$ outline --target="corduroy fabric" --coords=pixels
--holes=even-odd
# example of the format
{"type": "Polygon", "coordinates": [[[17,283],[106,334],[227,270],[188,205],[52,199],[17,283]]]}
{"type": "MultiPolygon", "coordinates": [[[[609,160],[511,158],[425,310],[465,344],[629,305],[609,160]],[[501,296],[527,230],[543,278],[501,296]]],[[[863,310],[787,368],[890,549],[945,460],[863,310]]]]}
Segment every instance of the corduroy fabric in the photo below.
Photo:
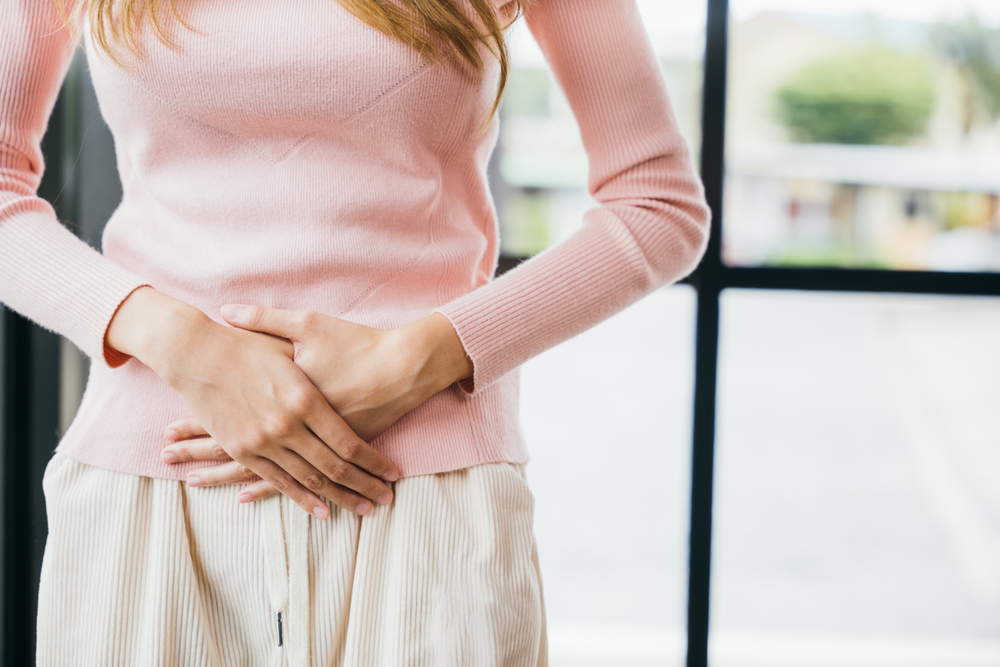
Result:
{"type": "Polygon", "coordinates": [[[191,413],[178,395],[145,365],[104,350],[104,332],[120,302],[144,283],[191,304],[219,322],[219,307],[227,302],[312,310],[379,328],[394,328],[438,311],[450,319],[473,362],[475,374],[412,411],[371,443],[395,461],[404,476],[448,471],[487,462],[528,460],[517,420],[518,365],[693,270],[705,248],[709,217],[701,185],[672,113],[660,71],[633,0],[532,0],[524,15],[574,110],[589,160],[589,189],[598,203],[577,234],[494,281],[499,233],[485,169],[498,134],[498,119],[480,131],[495,94],[498,68],[494,58],[479,82],[454,68],[429,64],[410,47],[386,37],[330,0],[220,0],[181,3],[185,19],[196,31],[174,26],[175,50],[143,35],[144,59],[119,51],[129,67],[117,67],[90,43],[87,26],[81,27],[100,107],[114,135],[124,198],[105,229],[102,256],[60,226],[48,204],[35,196],[43,166],[39,143],[74,49],[51,0],[5,0],[0,17],[0,302],[68,337],[95,359],[82,406],[59,450],[91,465],[149,476],[183,480],[191,465],[168,466],[159,459],[164,425],[191,413]]]}
{"type": "Polygon", "coordinates": [[[546,665],[544,615],[532,530],[533,499],[524,479],[522,466],[504,463],[483,465],[455,472],[405,478],[395,484],[395,501],[363,518],[334,508],[329,520],[317,521],[280,495],[247,506],[237,503],[235,486],[194,489],[176,481],[135,476],[93,467],[57,453],[47,468],[44,481],[50,531],[43,563],[38,625],[38,663],[39,667],[199,666],[378,667],[498,665],[533,667],[546,665]],[[291,599],[279,610],[272,605],[276,561],[267,562],[265,542],[273,536],[289,556],[276,576],[287,577],[291,599]],[[293,571],[300,547],[308,574],[297,582],[293,571]],[[298,545],[288,525],[299,519],[306,528],[298,545]],[[282,611],[282,647],[278,646],[276,611],[282,611]]]}

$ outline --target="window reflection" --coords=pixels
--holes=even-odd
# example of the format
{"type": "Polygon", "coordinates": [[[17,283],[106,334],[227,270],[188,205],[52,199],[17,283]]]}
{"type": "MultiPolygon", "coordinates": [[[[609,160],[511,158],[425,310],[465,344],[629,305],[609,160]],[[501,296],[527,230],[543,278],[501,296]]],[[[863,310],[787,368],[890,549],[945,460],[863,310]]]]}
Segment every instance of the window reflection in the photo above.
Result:
{"type": "Polygon", "coordinates": [[[727,263],[739,265],[816,265],[906,269],[997,271],[1000,267],[1000,14],[996,3],[973,0],[953,2],[902,2],[894,0],[854,0],[821,7],[808,0],[733,0],[730,32],[724,253],[727,263]]]}

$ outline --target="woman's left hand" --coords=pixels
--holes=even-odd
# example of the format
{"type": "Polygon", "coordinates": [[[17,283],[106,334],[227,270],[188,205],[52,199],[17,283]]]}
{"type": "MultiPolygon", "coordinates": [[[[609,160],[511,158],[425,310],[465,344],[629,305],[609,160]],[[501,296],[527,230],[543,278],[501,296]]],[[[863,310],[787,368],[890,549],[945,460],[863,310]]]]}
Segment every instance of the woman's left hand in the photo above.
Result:
{"type": "MultiPolygon", "coordinates": [[[[371,441],[405,414],[454,382],[472,374],[472,366],[449,320],[438,312],[398,329],[380,330],[309,311],[290,311],[251,306],[226,305],[220,311],[231,326],[289,339],[294,345],[294,361],[321,392],[333,408],[362,440],[371,441]]],[[[245,470],[225,453],[192,417],[168,424],[164,435],[173,442],[162,450],[161,457],[168,463],[197,460],[224,462],[191,472],[206,486],[247,481],[245,470]]],[[[240,491],[241,502],[249,502],[278,492],[267,482],[258,479],[240,491]]]]}

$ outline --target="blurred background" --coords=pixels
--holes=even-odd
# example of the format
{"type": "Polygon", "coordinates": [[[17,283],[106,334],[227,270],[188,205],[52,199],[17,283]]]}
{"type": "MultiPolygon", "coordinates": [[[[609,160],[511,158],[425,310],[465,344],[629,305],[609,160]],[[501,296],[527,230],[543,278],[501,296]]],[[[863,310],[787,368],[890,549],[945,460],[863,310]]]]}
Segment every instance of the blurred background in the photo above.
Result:
{"type": "MultiPolygon", "coordinates": [[[[995,298],[727,289],[720,298],[709,664],[716,666],[917,666],[1000,665],[1000,350],[1000,301],[995,298]]],[[[755,267],[850,267],[894,270],[993,272],[1000,261],[1000,2],[958,0],[729,0],[721,257],[725,265],[755,267]]],[[[537,500],[536,525],[548,608],[553,666],[680,665],[685,662],[696,292],[683,284],[658,291],[606,323],[526,364],[523,373],[522,418],[533,456],[528,472],[537,500]]],[[[527,29],[512,35],[516,67],[505,103],[494,178],[504,255],[528,257],[568,236],[593,204],[586,191],[587,160],[570,110],[527,29]]],[[[707,4],[674,0],[640,0],[639,4],[682,130],[698,160],[701,150],[707,4]]]]}
{"type": "MultiPolygon", "coordinates": [[[[684,135],[706,172],[717,243],[691,283],[661,289],[601,325],[527,363],[522,372],[521,417],[533,459],[527,470],[536,499],[536,521],[553,667],[704,665],[706,650],[697,615],[707,613],[707,657],[713,667],[929,667],[1000,666],[1000,300],[995,275],[1000,263],[1000,2],[988,0],[710,0],[637,0],[684,135]],[[783,269],[766,289],[736,288],[723,277],[739,270],[783,269]],[[797,289],[803,270],[840,269],[822,291],[797,289]],[[876,293],[856,271],[873,270],[904,292],[947,292],[952,294],[876,293]]],[[[31,447],[4,447],[2,508],[5,546],[31,535],[30,548],[3,550],[3,664],[30,664],[34,583],[44,537],[44,509],[33,483],[75,411],[86,376],[86,361],[71,345],[21,323],[8,311],[1,329],[4,439],[31,447]]],[[[522,21],[510,33],[514,65],[489,174],[501,224],[502,270],[557,243],[575,230],[593,203],[586,191],[587,161],[571,111],[522,21]]],[[[110,136],[100,119],[82,58],[76,59],[46,139],[50,167],[42,190],[71,227],[94,245],[120,197],[110,136]]]]}

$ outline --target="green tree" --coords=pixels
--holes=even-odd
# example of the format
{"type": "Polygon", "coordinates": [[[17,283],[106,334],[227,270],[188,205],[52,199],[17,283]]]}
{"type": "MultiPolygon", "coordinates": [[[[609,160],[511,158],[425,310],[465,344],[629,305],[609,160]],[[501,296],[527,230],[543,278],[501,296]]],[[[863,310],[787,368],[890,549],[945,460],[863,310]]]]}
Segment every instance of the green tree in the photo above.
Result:
{"type": "Polygon", "coordinates": [[[935,96],[933,84],[925,58],[918,54],[901,53],[880,47],[869,47],[807,64],[794,73],[776,92],[778,115],[797,141],[851,144],[884,144],[901,143],[923,132],[934,105],[935,96]]]}

